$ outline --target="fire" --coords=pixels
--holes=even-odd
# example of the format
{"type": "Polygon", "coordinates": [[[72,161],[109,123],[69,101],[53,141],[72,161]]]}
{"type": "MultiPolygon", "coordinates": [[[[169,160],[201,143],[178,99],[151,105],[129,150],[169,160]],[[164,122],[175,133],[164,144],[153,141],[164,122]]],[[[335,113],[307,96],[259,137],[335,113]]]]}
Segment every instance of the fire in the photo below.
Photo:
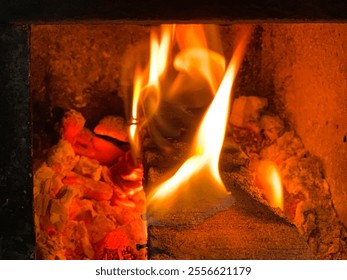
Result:
{"type": "Polygon", "coordinates": [[[175,25],[161,25],[161,34],[160,39],[157,32],[153,31],[151,35],[150,56],[150,60],[147,71],[143,70],[137,65],[135,72],[134,80],[133,98],[131,112],[131,122],[129,128],[130,141],[132,146],[132,153],[135,159],[138,157],[139,150],[138,135],[139,119],[140,117],[138,111],[141,103],[145,103],[146,105],[143,113],[148,121],[156,111],[160,101],[160,78],[164,75],[167,68],[169,53],[171,47],[172,37],[175,29],[175,25]],[[146,85],[144,82],[148,76],[148,81],[146,85]]]}
{"type": "MultiPolygon", "coordinates": [[[[224,57],[220,54],[207,49],[199,48],[190,48],[183,51],[177,55],[174,61],[174,66],[176,70],[183,72],[187,75],[192,79],[196,79],[200,82],[198,78],[205,78],[213,94],[216,94],[219,84],[223,76],[225,69],[225,61],[224,57]]],[[[175,90],[173,87],[173,93],[175,90]]]]}
{"type": "Polygon", "coordinates": [[[219,173],[219,159],[225,135],[231,101],[231,90],[247,43],[249,32],[242,37],[226,70],[225,69],[225,57],[219,53],[218,47],[209,45],[205,31],[210,35],[216,36],[210,41],[214,42],[218,41],[216,27],[212,25],[162,25],[159,33],[157,28],[151,32],[150,45],[150,59],[146,68],[141,71],[139,66],[135,72],[134,82],[132,116],[133,121],[129,132],[134,151],[138,153],[138,119],[142,117],[148,122],[150,128],[150,120],[156,113],[162,100],[167,100],[175,102],[183,96],[183,101],[199,107],[210,104],[197,132],[192,148],[190,156],[182,165],[171,178],[161,184],[149,195],[148,206],[153,210],[167,210],[171,204],[186,209],[199,207],[203,204],[213,208],[222,199],[230,196],[223,183],[219,173]]]}
{"type": "MultiPolygon", "coordinates": [[[[214,46],[214,49],[208,45],[205,33],[209,33],[212,42],[216,42],[219,38],[217,35],[216,26],[212,25],[206,25],[196,24],[184,25],[178,25],[176,29],[176,37],[177,43],[181,51],[176,56],[173,63],[176,70],[180,72],[172,86],[170,91],[172,95],[176,95],[180,92],[189,92],[191,95],[194,88],[202,88],[206,83],[214,97],[225,72],[225,58],[215,49],[219,49],[214,46]]],[[[201,89],[199,93],[201,99],[201,89]]]]}
{"type": "Polygon", "coordinates": [[[138,138],[138,134],[137,130],[138,124],[138,107],[140,96],[142,85],[142,78],[141,74],[138,74],[141,72],[139,68],[137,68],[135,74],[134,80],[133,99],[131,111],[131,121],[129,127],[129,136],[132,150],[132,154],[135,160],[138,156],[138,149],[139,145],[138,138]]]}
{"type": "Polygon", "coordinates": [[[283,210],[283,191],[281,177],[279,172],[276,166],[273,162],[269,161],[263,161],[259,163],[257,171],[257,181],[259,188],[260,186],[261,191],[266,199],[272,207],[277,208],[277,207],[283,210]]]}
{"type": "Polygon", "coordinates": [[[161,32],[162,34],[159,42],[157,33],[153,32],[151,34],[151,52],[150,67],[150,71],[149,84],[153,84],[158,85],[159,83],[159,77],[163,75],[167,68],[168,60],[169,56],[169,52],[171,48],[172,37],[175,29],[175,25],[161,25],[161,32]]]}
{"type": "MultiPolygon", "coordinates": [[[[192,154],[183,164],[173,176],[156,188],[156,190],[149,196],[148,205],[151,209],[157,209],[164,210],[168,209],[170,205],[186,208],[199,208],[198,204],[205,204],[212,205],[229,195],[221,179],[219,172],[219,159],[224,139],[229,113],[229,109],[231,101],[231,91],[236,74],[242,59],[246,44],[248,35],[247,33],[242,39],[238,45],[226,71],[217,92],[202,121],[192,148],[192,154]]],[[[209,69],[207,74],[211,76],[215,69],[209,69]]],[[[193,61],[197,58],[188,58],[193,61]]]]}

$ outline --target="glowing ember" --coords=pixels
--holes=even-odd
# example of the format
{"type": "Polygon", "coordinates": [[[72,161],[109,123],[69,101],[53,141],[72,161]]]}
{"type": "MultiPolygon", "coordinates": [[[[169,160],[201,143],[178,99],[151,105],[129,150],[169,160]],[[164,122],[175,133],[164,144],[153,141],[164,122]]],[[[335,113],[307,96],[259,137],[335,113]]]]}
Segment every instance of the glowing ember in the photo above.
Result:
{"type": "MultiPolygon", "coordinates": [[[[141,217],[145,210],[145,196],[142,185],[143,169],[133,161],[129,151],[124,151],[111,142],[97,136],[83,125],[87,123],[82,114],[74,110],[70,110],[64,114],[61,131],[62,139],[50,149],[46,161],[34,172],[34,208],[36,232],[36,258],[41,259],[144,259],[146,255],[146,250],[137,249],[137,244],[144,244],[146,240],[146,227],[141,217]]],[[[105,116],[94,129],[100,134],[119,140],[124,140],[125,129],[123,118],[114,116],[105,116]]]]}
{"type": "MultiPolygon", "coordinates": [[[[151,209],[157,209],[164,210],[168,209],[170,205],[173,205],[185,208],[190,207],[198,208],[206,204],[210,206],[216,204],[223,198],[229,195],[220,177],[219,170],[219,158],[225,134],[231,100],[231,89],[244,52],[248,36],[246,33],[239,43],[228,67],[214,99],[203,119],[193,146],[191,157],[187,160],[171,178],[159,186],[154,193],[149,196],[148,204],[151,209]]],[[[209,70],[211,75],[214,70],[209,70]]]]}
{"type": "Polygon", "coordinates": [[[259,163],[257,171],[257,184],[260,188],[262,193],[271,206],[275,208],[279,208],[283,210],[283,193],[281,177],[274,163],[270,161],[263,161],[259,163]]]}

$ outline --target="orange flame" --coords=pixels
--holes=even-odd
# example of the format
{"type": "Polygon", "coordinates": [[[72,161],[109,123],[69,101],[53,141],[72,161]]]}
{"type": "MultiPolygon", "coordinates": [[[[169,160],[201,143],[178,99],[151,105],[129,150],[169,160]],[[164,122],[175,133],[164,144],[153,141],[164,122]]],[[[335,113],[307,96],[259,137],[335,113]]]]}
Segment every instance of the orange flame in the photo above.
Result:
{"type": "Polygon", "coordinates": [[[199,107],[208,105],[217,91],[225,71],[225,60],[224,56],[220,54],[218,48],[213,49],[209,48],[205,34],[205,28],[209,33],[212,42],[219,41],[216,28],[211,25],[196,25],[177,25],[176,30],[176,38],[180,51],[174,59],[173,64],[174,68],[179,72],[171,87],[167,97],[173,100],[194,106],[199,107]],[[188,92],[191,94],[186,94],[188,92]]]}
{"type": "Polygon", "coordinates": [[[219,172],[219,158],[223,143],[229,114],[229,109],[231,101],[231,91],[236,74],[242,59],[248,36],[248,32],[242,39],[238,45],[221,82],[215,97],[203,119],[196,138],[193,148],[192,156],[187,160],[183,164],[175,174],[171,178],[160,185],[148,198],[148,206],[151,208],[159,208],[163,210],[167,209],[170,203],[176,205],[179,200],[180,207],[198,207],[191,204],[197,202],[217,203],[221,198],[225,197],[229,194],[226,189],[221,179],[219,172]]]}
{"type": "MultiPolygon", "coordinates": [[[[204,26],[200,24],[196,25],[178,25],[176,36],[181,52],[175,57],[174,64],[175,70],[181,71],[188,75],[190,79],[194,79],[199,78],[200,74],[208,82],[214,96],[217,91],[225,70],[225,59],[221,54],[209,48],[208,45],[204,26]]],[[[218,34],[213,34],[213,40],[216,40],[218,34]]]]}
{"type": "MultiPolygon", "coordinates": [[[[172,177],[157,187],[155,191],[151,193],[148,199],[148,206],[152,209],[166,210],[170,204],[187,209],[203,205],[204,208],[214,206],[223,198],[230,197],[223,183],[219,173],[219,159],[224,139],[228,119],[231,100],[231,91],[246,45],[249,33],[245,34],[238,45],[226,71],[225,70],[225,59],[217,50],[208,47],[203,25],[162,25],[160,35],[156,32],[151,32],[150,51],[150,60],[145,71],[136,70],[134,81],[132,120],[138,120],[140,108],[147,121],[153,116],[157,110],[162,97],[170,98],[170,93],[177,97],[177,91],[194,93],[188,89],[193,89],[201,84],[207,83],[208,89],[204,88],[194,98],[194,102],[204,99],[200,106],[206,106],[214,98],[202,121],[194,142],[191,156],[189,157],[172,177]],[[169,68],[170,57],[173,46],[173,38],[175,38],[179,49],[178,53],[173,61],[173,66],[176,72],[169,68]],[[170,83],[170,79],[163,79],[170,70],[177,75],[173,83],[163,91],[163,85],[170,83]],[[187,88],[185,84],[189,84],[192,86],[187,88]]],[[[134,124],[130,126],[129,132],[132,146],[138,145],[137,136],[138,125],[134,124]]],[[[214,35],[215,27],[210,26],[210,30],[214,35]]]]}
{"type": "Polygon", "coordinates": [[[213,94],[216,94],[217,89],[220,82],[223,76],[225,69],[225,61],[224,57],[220,54],[207,49],[199,48],[190,48],[184,50],[176,56],[174,62],[174,66],[176,70],[181,71],[188,75],[191,78],[195,79],[201,76],[207,81],[210,87],[213,94]]]}
{"type": "Polygon", "coordinates": [[[171,49],[173,33],[176,25],[161,25],[161,36],[159,40],[159,35],[153,29],[151,33],[150,46],[151,50],[150,51],[149,74],[149,80],[147,85],[148,87],[155,86],[159,92],[160,77],[164,75],[168,65],[169,54],[171,49]]]}
{"type": "Polygon", "coordinates": [[[277,208],[277,207],[283,210],[283,191],[281,177],[279,172],[275,164],[270,161],[265,160],[260,162],[257,170],[257,181],[260,188],[265,198],[269,203],[271,207],[277,208]]]}
{"type": "Polygon", "coordinates": [[[141,103],[146,103],[145,112],[143,112],[148,120],[154,113],[158,107],[160,99],[160,78],[164,75],[167,68],[169,54],[172,42],[172,38],[175,26],[173,25],[161,25],[161,35],[160,40],[158,34],[153,29],[151,33],[150,48],[150,61],[148,67],[148,71],[141,71],[138,65],[135,71],[134,80],[133,99],[131,113],[131,121],[129,129],[130,140],[132,147],[132,152],[134,157],[138,156],[139,149],[138,136],[138,128],[139,118],[138,111],[141,103]],[[148,80],[147,84],[143,83],[148,75],[148,80]]]}

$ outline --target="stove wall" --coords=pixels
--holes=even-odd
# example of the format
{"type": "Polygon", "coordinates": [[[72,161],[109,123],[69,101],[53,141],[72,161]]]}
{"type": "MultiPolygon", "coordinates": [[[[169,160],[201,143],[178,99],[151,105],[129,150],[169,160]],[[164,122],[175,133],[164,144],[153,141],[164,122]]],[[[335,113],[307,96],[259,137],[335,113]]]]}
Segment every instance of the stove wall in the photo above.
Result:
{"type": "Polygon", "coordinates": [[[82,24],[74,24],[72,25],[33,25],[31,29],[31,63],[30,67],[31,77],[31,93],[33,101],[34,141],[34,156],[40,156],[37,151],[49,148],[57,139],[56,123],[60,121],[63,110],[75,109],[81,112],[87,119],[87,126],[93,127],[102,117],[113,114],[123,116],[125,115],[124,101],[121,97],[128,94],[120,89],[128,88],[124,83],[132,84],[132,76],[129,80],[121,78],[125,73],[132,72],[132,64],[130,60],[135,54],[127,52],[132,49],[136,49],[143,39],[149,37],[149,30],[142,25],[116,25],[104,24],[100,25],[82,24]]]}
{"type": "Polygon", "coordinates": [[[303,141],[307,149],[321,159],[324,166],[326,177],[330,187],[334,205],[342,221],[347,225],[347,182],[345,173],[347,165],[347,145],[346,141],[347,129],[347,24],[263,24],[262,60],[264,66],[263,71],[263,77],[274,75],[272,80],[274,91],[285,106],[285,114],[303,141]]]}

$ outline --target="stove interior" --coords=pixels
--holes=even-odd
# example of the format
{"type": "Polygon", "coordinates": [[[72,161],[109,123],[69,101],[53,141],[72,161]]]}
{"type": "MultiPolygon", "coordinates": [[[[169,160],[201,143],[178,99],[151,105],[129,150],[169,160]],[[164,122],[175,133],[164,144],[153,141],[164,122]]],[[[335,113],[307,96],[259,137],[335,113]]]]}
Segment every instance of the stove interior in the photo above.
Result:
{"type": "MultiPolygon", "coordinates": [[[[300,258],[335,259],[347,259],[347,183],[344,173],[347,162],[347,65],[347,24],[323,23],[308,23],[292,24],[262,23],[264,24],[184,25],[96,24],[31,25],[30,52],[30,80],[33,127],[34,210],[36,230],[36,259],[123,259],[172,258],[296,258],[292,255],[272,255],[265,251],[258,255],[243,253],[231,255],[223,252],[216,255],[212,252],[193,254],[188,241],[194,240],[194,231],[188,233],[184,240],[188,251],[174,246],[163,255],[156,250],[160,246],[153,241],[163,228],[183,231],[184,225],[196,226],[225,210],[214,205],[215,213],[206,215],[211,209],[195,207],[198,201],[185,199],[189,196],[202,197],[207,194],[198,188],[192,196],[187,190],[180,195],[175,196],[175,202],[168,200],[150,202],[160,209],[149,218],[148,200],[158,185],[173,177],[191,153],[192,143],[208,109],[219,92],[209,93],[210,86],[196,65],[213,65],[218,87],[227,68],[219,67],[219,56],[224,57],[226,66],[233,56],[241,35],[248,31],[249,37],[232,89],[228,112],[219,161],[219,168],[226,190],[236,197],[235,205],[243,200],[238,196],[246,196],[259,203],[272,215],[293,226],[310,253],[300,258]],[[175,87],[173,98],[148,97],[144,105],[145,125],[133,115],[132,107],[136,85],[135,71],[144,72],[149,63],[153,28],[159,34],[166,27],[177,34],[177,43],[171,46],[172,52],[182,60],[169,56],[158,56],[158,60],[165,60],[181,70],[180,74],[161,83],[175,87]],[[182,45],[189,46],[202,37],[212,54],[206,62],[198,54],[200,45],[194,47],[189,62],[197,61],[193,67],[186,66],[184,59],[188,52],[178,52],[182,45]],[[128,130],[132,125],[140,128],[137,141],[140,147],[134,152],[134,140],[129,139],[128,130]],[[171,203],[180,204],[184,205],[162,216],[171,203]],[[157,110],[155,116],[150,115],[153,105],[157,110]]],[[[262,215],[253,208],[243,210],[243,216],[253,221],[262,215]]],[[[244,244],[241,231],[233,230],[234,239],[244,244]]],[[[277,235],[286,244],[286,233],[269,232],[269,236],[277,235]]],[[[217,134],[220,121],[216,117],[211,135],[217,134]]],[[[264,221],[258,225],[270,232],[271,223],[264,221]]],[[[151,81],[151,72],[140,76],[143,85],[145,78],[151,81]]],[[[222,241],[226,232],[222,231],[218,239],[222,241]]],[[[200,186],[202,178],[194,184],[200,186]]],[[[271,243],[270,236],[265,242],[271,243]]]]}

